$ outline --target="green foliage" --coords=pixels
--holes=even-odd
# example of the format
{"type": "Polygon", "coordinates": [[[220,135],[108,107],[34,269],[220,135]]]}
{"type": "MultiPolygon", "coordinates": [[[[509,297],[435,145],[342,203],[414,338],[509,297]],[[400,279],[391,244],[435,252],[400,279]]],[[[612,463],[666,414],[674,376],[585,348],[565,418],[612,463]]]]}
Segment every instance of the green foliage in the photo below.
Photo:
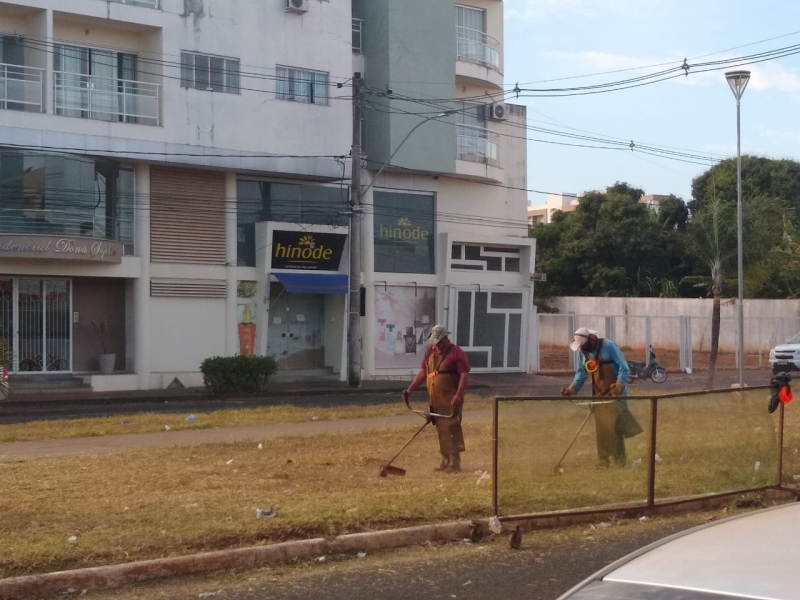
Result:
{"type": "Polygon", "coordinates": [[[277,369],[276,361],[272,357],[250,356],[242,356],[238,355],[233,357],[214,357],[205,359],[200,366],[206,388],[213,393],[257,392],[264,389],[269,378],[277,369]]]}

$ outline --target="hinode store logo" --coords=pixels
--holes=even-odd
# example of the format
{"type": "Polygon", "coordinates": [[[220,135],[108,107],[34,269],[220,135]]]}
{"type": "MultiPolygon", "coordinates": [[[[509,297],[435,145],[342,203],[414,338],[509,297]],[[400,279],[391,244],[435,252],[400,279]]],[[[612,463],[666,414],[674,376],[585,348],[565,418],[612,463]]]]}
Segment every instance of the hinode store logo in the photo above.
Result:
{"type": "Polygon", "coordinates": [[[318,233],[310,234],[305,232],[274,230],[272,242],[272,256],[271,265],[273,269],[310,270],[323,270],[338,271],[344,247],[346,234],[318,233]]]}

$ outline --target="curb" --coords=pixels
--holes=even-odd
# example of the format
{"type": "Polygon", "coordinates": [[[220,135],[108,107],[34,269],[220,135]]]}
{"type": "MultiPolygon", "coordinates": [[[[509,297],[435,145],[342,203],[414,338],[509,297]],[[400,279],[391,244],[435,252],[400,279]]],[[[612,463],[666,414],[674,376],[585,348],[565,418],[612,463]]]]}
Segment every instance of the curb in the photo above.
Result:
{"type": "Polygon", "coordinates": [[[111,589],[132,583],[161,578],[237,568],[254,568],[285,563],[295,560],[327,555],[396,548],[427,542],[448,541],[470,537],[471,522],[455,522],[443,524],[428,525],[392,530],[342,535],[330,540],[319,538],[203,553],[199,554],[48,573],[44,574],[0,579],[0,600],[25,600],[77,590],[111,589]]]}

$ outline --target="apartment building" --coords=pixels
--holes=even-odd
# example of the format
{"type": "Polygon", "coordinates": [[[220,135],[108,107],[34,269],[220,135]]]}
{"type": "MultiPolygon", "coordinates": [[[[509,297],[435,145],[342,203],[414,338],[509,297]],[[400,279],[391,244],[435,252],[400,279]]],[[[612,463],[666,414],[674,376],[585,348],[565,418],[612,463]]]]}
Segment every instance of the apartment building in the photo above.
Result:
{"type": "Polygon", "coordinates": [[[200,362],[214,355],[254,354],[275,356],[282,371],[301,377],[345,374],[350,218],[364,233],[364,377],[406,376],[416,365],[427,328],[445,321],[481,370],[527,370],[534,251],[525,226],[525,146],[518,133],[525,122],[524,109],[502,103],[502,1],[480,0],[457,5],[451,0],[370,0],[364,3],[321,0],[5,0],[0,3],[0,354],[8,354],[11,372],[26,377],[79,377],[98,391],[201,385],[200,362]],[[352,131],[352,72],[366,76],[364,139],[366,154],[365,211],[353,218],[348,196],[352,131]],[[490,93],[497,102],[476,101],[490,93]],[[434,109],[446,116],[428,119],[434,109]]]}

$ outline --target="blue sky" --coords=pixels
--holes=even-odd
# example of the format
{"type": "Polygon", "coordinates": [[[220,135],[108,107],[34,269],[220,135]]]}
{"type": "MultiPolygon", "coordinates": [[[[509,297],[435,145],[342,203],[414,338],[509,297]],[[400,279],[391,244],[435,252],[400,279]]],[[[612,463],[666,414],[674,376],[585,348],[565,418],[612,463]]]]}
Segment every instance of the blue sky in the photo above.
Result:
{"type": "MultiPolygon", "coordinates": [[[[778,36],[786,37],[718,54],[702,60],[716,60],[800,44],[800,1],[788,0],[505,0],[505,79],[507,86],[551,79],[671,62],[679,67],[685,56],[690,59],[778,36]]],[[[581,133],[587,132],[641,143],[686,149],[708,157],[736,156],[736,123],[735,100],[720,70],[617,92],[580,97],[509,99],[528,106],[528,125],[581,133]]],[[[678,195],[689,201],[692,179],[708,167],[623,151],[595,150],[528,142],[528,188],[551,192],[577,192],[603,188],[623,180],[649,193],[678,195]]],[[[754,73],[742,101],[742,152],[780,158],[800,158],[800,54],[745,67],[754,73]]],[[[561,87],[604,83],[669,68],[662,67],[531,85],[526,87],[561,87]]],[[[527,131],[527,136],[566,142],[570,140],[527,131]]],[[[530,193],[530,204],[543,203],[544,195],[530,193]]]]}

